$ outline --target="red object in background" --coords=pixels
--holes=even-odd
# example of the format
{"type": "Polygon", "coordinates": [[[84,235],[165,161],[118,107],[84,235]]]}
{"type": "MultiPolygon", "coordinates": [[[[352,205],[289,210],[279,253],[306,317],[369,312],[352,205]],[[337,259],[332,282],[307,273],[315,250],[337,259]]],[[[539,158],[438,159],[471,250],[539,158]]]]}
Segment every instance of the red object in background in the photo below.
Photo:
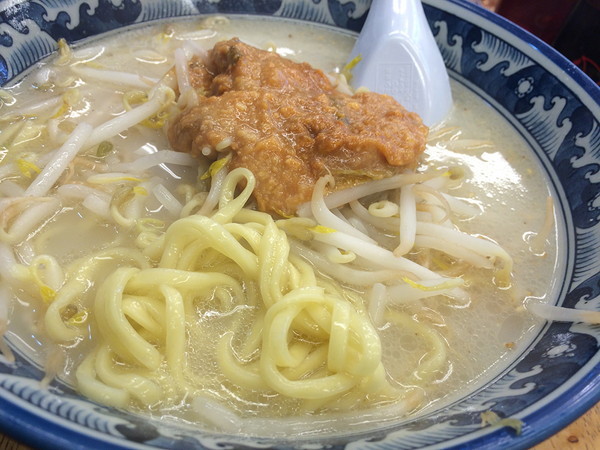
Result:
{"type": "Polygon", "coordinates": [[[596,82],[600,84],[600,0],[488,0],[493,4],[491,9],[547,42],[572,61],[596,82]]]}
{"type": "Polygon", "coordinates": [[[579,0],[501,0],[496,8],[496,12],[529,31],[551,45],[559,34],[571,12],[577,4],[579,0]]]}
{"type": "Polygon", "coordinates": [[[570,15],[559,34],[553,42],[555,48],[571,60],[597,83],[600,84],[600,0],[580,0],[570,15]]]}

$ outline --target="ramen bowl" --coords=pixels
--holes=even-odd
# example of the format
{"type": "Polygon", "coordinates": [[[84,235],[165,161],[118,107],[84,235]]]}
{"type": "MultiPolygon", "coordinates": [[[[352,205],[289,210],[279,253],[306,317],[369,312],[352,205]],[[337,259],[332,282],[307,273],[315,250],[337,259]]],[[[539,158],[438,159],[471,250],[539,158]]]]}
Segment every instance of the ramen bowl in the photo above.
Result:
{"type": "MultiPolygon", "coordinates": [[[[284,438],[263,438],[199,431],[194,425],[157,420],[138,414],[100,405],[86,399],[59,379],[44,388],[39,384],[45,373],[42,364],[23,350],[16,332],[8,332],[5,337],[15,354],[14,363],[0,355],[0,425],[3,431],[32,446],[47,448],[271,448],[387,448],[410,449],[435,447],[528,448],[569,424],[600,400],[600,326],[566,321],[552,321],[541,325],[524,350],[520,350],[491,378],[441,407],[370,430],[354,431],[347,429],[326,437],[292,436],[284,438]],[[508,426],[483,426],[481,414],[492,409],[499,417],[517,419],[521,430],[508,426]]],[[[463,0],[426,0],[424,10],[451,78],[463,85],[500,113],[526,142],[545,173],[553,195],[557,219],[561,228],[556,276],[549,290],[550,304],[581,310],[600,310],[600,188],[600,89],[571,63],[535,37],[494,14],[463,0]]],[[[202,14],[245,14],[284,17],[358,32],[368,14],[368,0],[272,0],[250,2],[162,0],[86,1],[65,0],[45,1],[0,1],[0,85],[12,83],[57,49],[59,38],[75,43],[164,19],[182,18],[202,14]]]]}

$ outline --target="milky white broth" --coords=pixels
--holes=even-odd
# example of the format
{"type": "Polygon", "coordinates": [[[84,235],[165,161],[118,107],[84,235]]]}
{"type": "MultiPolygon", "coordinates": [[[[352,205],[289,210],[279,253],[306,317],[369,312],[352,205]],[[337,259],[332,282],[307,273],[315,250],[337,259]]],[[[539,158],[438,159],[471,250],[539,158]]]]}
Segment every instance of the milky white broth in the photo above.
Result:
{"type": "MultiPolygon", "coordinates": [[[[487,236],[498,243],[514,258],[514,275],[511,289],[498,289],[492,282],[493,274],[488,270],[471,270],[465,276],[472,299],[468,308],[434,298],[424,300],[421,314],[434,322],[448,343],[449,361],[447,372],[427,387],[424,400],[414,415],[449,402],[490,379],[504,369],[533,338],[542,323],[521,307],[526,297],[549,298],[556,264],[556,234],[550,234],[544,255],[534,255],[526,238],[540,230],[544,224],[546,199],[550,194],[547,181],[527,144],[495,110],[459,83],[452,81],[454,108],[444,127],[452,130],[439,138],[441,145],[429,144],[422,162],[433,167],[461,167],[467,175],[463,183],[452,193],[479,206],[483,212],[476,217],[459,222],[462,230],[487,236]],[[483,141],[482,145],[464,151],[451,144],[465,139],[483,141]]],[[[326,72],[337,72],[343,65],[355,39],[352,35],[322,27],[287,21],[239,17],[231,21],[217,20],[212,23],[213,32],[197,33],[197,21],[184,21],[141,28],[76,47],[73,56],[111,69],[139,73],[151,78],[160,78],[172,65],[171,55],[162,58],[154,49],[175,30],[171,39],[190,39],[208,50],[218,41],[235,36],[259,48],[275,48],[283,56],[310,63],[326,72]]],[[[68,205],[24,244],[18,246],[16,252],[21,262],[30,260],[32,252],[50,253],[64,264],[112,242],[129,243],[135,237],[112,223],[100,220],[80,205],[68,205]]],[[[41,323],[42,305],[20,292],[13,301],[8,340],[17,351],[42,368],[46,357],[56,352],[56,346],[47,342],[41,323]]],[[[101,123],[122,110],[121,86],[107,83],[80,86],[82,99],[72,111],[70,122],[75,123],[80,115],[93,124],[101,123]]],[[[388,326],[380,328],[384,364],[391,377],[400,382],[407,369],[417,363],[419,343],[388,326]]],[[[51,91],[33,90],[31,84],[43,84],[47,63],[43,63],[15,86],[8,88],[23,108],[57,94],[51,91]]],[[[291,414],[283,402],[256,402],[243,411],[240,404],[228,405],[242,416],[277,417],[291,414]]],[[[121,140],[133,147],[168,148],[168,142],[161,131],[144,130],[143,134],[124,132],[121,140]]],[[[59,378],[72,385],[74,369],[90,343],[85,340],[66,347],[68,358],[59,363],[59,378]]],[[[198,420],[186,401],[149,411],[154,416],[194,422],[198,420]]],[[[175,167],[153,169],[152,175],[164,176],[166,185],[175,191],[178,181],[164,171],[173,171],[182,181],[195,179],[196,171],[175,167]]],[[[198,365],[198,370],[209,370],[199,348],[188,354],[188,363],[198,365]]],[[[340,426],[321,420],[311,432],[329,433],[340,426]]],[[[37,139],[31,145],[52,150],[56,145],[37,139]]],[[[349,423],[368,425],[368,419],[358,413],[349,423]]],[[[277,435],[277,426],[258,433],[277,435]]],[[[377,417],[377,426],[387,421],[377,417]]],[[[255,429],[247,429],[242,432],[257,433],[255,429]]],[[[161,213],[158,202],[153,209],[161,213]]],[[[71,126],[65,122],[63,132],[71,126]]]]}

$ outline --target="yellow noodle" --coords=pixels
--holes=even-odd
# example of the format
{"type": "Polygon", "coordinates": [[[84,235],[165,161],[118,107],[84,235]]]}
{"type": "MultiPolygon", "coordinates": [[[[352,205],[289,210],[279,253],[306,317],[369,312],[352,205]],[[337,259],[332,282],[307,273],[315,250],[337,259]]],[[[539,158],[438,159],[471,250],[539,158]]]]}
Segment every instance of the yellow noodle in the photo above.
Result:
{"type": "Polygon", "coordinates": [[[140,271],[136,268],[119,268],[107,277],[98,290],[95,305],[95,316],[104,339],[115,353],[126,363],[137,365],[153,370],[159,367],[162,357],[159,351],[150,343],[143,338],[132,326],[125,316],[122,309],[122,296],[129,279],[140,271]]]}
{"type": "MultiPolygon", "coordinates": [[[[233,385],[250,392],[259,392],[302,400],[305,408],[323,408],[322,399],[328,399],[339,408],[350,408],[362,402],[367,394],[394,398],[400,395],[388,382],[381,360],[381,344],[360,297],[332,281],[318,276],[311,265],[299,257],[291,255],[288,236],[268,214],[244,209],[249,194],[244,190],[236,197],[235,188],[240,180],[253,187],[252,173],[235,169],[225,179],[216,211],[212,217],[193,215],[175,221],[143,251],[154,259],[154,267],[122,264],[100,282],[95,297],[95,318],[103,343],[82,363],[78,376],[79,386],[93,398],[115,396],[108,403],[119,406],[127,398],[149,405],[161,399],[210,393],[215,381],[188,365],[188,346],[198,346],[211,352],[222,373],[233,385]],[[229,329],[211,344],[211,337],[198,328],[196,308],[207,302],[215,302],[229,329]],[[240,308],[253,311],[241,315],[240,308]]],[[[421,367],[422,376],[436,369],[438,358],[421,367]]],[[[93,278],[95,269],[90,269],[89,277],[93,278]]]]}
{"type": "Polygon", "coordinates": [[[135,370],[124,370],[115,365],[113,353],[107,345],[103,345],[98,348],[96,355],[94,368],[99,379],[108,386],[124,390],[128,392],[130,396],[148,405],[153,404],[159,401],[163,394],[159,386],[152,380],[135,370]]]}
{"type": "Polygon", "coordinates": [[[129,393],[124,389],[111,387],[98,380],[95,368],[96,351],[89,354],[78,367],[76,371],[76,378],[78,387],[82,394],[91,399],[105,405],[117,407],[126,407],[130,401],[129,393]]]}
{"type": "Polygon", "coordinates": [[[411,382],[418,385],[428,381],[432,380],[437,372],[442,369],[447,360],[447,347],[443,339],[436,330],[432,328],[419,323],[406,313],[394,310],[389,310],[386,314],[386,318],[404,329],[421,337],[427,342],[430,349],[420,360],[419,365],[413,373],[411,382]]]}
{"type": "Polygon", "coordinates": [[[261,390],[268,390],[268,386],[263,379],[256,364],[248,364],[244,365],[240,364],[232,354],[232,343],[233,333],[227,333],[219,340],[218,350],[219,366],[225,375],[236,384],[248,389],[261,390]]]}
{"type": "Polygon", "coordinates": [[[160,302],[153,298],[145,296],[137,296],[129,295],[123,297],[123,301],[122,305],[123,313],[127,316],[129,320],[140,326],[156,339],[164,339],[166,331],[161,320],[165,313],[165,308],[160,302]]]}
{"type": "Polygon", "coordinates": [[[67,272],[67,282],[57,291],[54,299],[47,309],[44,319],[46,330],[52,339],[59,342],[69,341],[81,337],[85,331],[66,324],[61,314],[66,307],[73,304],[89,287],[89,281],[96,278],[95,273],[105,264],[113,263],[117,260],[134,264],[138,267],[146,267],[148,263],[141,253],[131,249],[115,248],[96,253],[92,257],[84,258],[75,261],[67,272]]]}

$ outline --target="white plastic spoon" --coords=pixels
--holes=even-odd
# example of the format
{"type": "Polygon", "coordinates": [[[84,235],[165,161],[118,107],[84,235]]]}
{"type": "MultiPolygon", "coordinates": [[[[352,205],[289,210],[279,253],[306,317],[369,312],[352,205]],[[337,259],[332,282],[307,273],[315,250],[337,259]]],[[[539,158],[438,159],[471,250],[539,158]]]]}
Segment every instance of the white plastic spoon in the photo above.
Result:
{"type": "Polygon", "coordinates": [[[351,84],[355,88],[363,86],[372,91],[390,95],[407,109],[420,115],[426,125],[432,126],[444,119],[452,107],[452,99],[447,71],[426,19],[420,0],[373,0],[364,26],[350,56],[350,61],[360,55],[361,61],[353,68],[351,84]]]}

